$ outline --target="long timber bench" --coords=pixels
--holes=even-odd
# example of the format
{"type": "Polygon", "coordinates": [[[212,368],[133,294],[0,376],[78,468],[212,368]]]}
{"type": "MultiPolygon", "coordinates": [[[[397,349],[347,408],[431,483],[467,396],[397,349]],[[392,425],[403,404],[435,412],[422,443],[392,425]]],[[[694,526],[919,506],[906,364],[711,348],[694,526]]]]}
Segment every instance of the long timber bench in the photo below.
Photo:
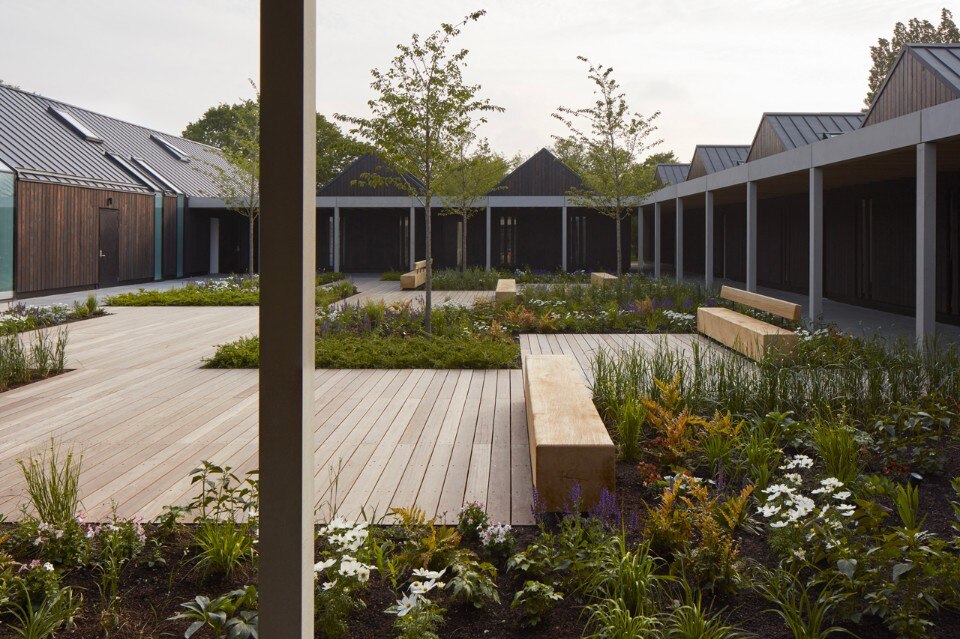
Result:
{"type": "Polygon", "coordinates": [[[498,279],[495,292],[495,301],[499,303],[504,302],[509,302],[514,300],[517,294],[517,285],[515,279],[498,279]]]}
{"type": "Polygon", "coordinates": [[[401,289],[406,290],[412,290],[424,285],[426,280],[426,260],[414,262],[414,268],[412,271],[402,274],[400,280],[401,289]]]}
{"type": "MultiPolygon", "coordinates": [[[[798,335],[794,332],[728,308],[714,307],[700,307],[697,311],[697,331],[755,360],[762,359],[767,352],[774,350],[783,355],[789,354],[797,344],[798,335]]],[[[730,301],[797,322],[801,316],[801,306],[786,301],[723,285],[719,296],[730,301]]]]}
{"type": "Polygon", "coordinates": [[[534,484],[541,502],[549,512],[561,512],[569,500],[574,483],[580,486],[583,507],[592,507],[599,501],[602,488],[614,492],[616,449],[596,409],[582,374],[571,356],[565,355],[531,354],[524,358],[523,369],[529,443],[534,484]]]}

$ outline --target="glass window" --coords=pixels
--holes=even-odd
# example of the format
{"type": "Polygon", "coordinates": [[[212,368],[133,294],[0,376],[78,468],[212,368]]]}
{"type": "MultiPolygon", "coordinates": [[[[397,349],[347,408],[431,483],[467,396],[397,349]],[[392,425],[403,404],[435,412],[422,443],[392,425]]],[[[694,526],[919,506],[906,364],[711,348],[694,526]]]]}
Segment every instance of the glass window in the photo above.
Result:
{"type": "Polygon", "coordinates": [[[511,215],[501,215],[500,220],[500,257],[499,266],[504,267],[511,268],[515,266],[516,256],[516,217],[511,215]]]}
{"type": "Polygon", "coordinates": [[[104,154],[138,181],[139,181],[149,188],[155,191],[161,191],[163,190],[150,180],[140,171],[129,162],[121,156],[109,152],[104,154]]]}
{"type": "Polygon", "coordinates": [[[153,133],[150,138],[153,140],[169,153],[179,160],[185,162],[190,162],[190,155],[165,139],[153,133]]]}
{"type": "Polygon", "coordinates": [[[87,126],[81,122],[73,115],[63,110],[52,107],[48,110],[82,137],[88,141],[98,143],[102,143],[103,139],[96,134],[87,126]]]}
{"type": "Polygon", "coordinates": [[[0,162],[0,298],[12,296],[13,290],[14,225],[14,174],[2,172],[3,166],[0,162]]]}
{"type": "Polygon", "coordinates": [[[163,187],[166,190],[178,194],[183,193],[179,189],[161,175],[149,164],[145,161],[139,158],[133,157],[132,160],[136,165],[148,174],[153,181],[163,187]]]}

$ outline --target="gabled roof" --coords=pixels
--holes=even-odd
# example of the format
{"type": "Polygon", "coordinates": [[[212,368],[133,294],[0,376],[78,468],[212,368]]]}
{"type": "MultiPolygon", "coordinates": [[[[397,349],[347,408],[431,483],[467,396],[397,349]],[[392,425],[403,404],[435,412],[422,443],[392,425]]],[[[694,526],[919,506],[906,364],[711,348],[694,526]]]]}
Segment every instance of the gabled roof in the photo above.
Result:
{"type": "Polygon", "coordinates": [[[750,161],[810,144],[831,137],[849,132],[859,128],[864,118],[863,112],[828,112],[824,113],[764,113],[747,157],[750,161]]]}
{"type": "Polygon", "coordinates": [[[113,153],[128,162],[135,159],[152,168],[169,185],[189,196],[216,196],[217,187],[210,175],[212,165],[228,167],[217,151],[212,147],[113,118],[22,90],[0,84],[0,161],[14,169],[21,179],[62,183],[88,187],[147,192],[153,190],[108,157],[106,153],[113,153]],[[186,154],[189,160],[177,159],[170,149],[170,145],[186,154]],[[94,134],[92,138],[78,133],[78,127],[94,134]]]}
{"type": "Polygon", "coordinates": [[[492,190],[491,194],[507,196],[555,196],[566,195],[571,188],[576,188],[582,186],[582,180],[578,174],[558,158],[548,149],[542,148],[508,175],[492,190]]]}
{"type": "Polygon", "coordinates": [[[745,162],[750,148],[746,145],[696,145],[687,179],[693,179],[734,167],[745,162]]]}
{"type": "Polygon", "coordinates": [[[655,179],[658,184],[665,186],[672,184],[678,184],[686,180],[690,169],[690,164],[672,163],[665,163],[656,165],[655,174],[655,179]]]}
{"type": "MultiPolygon", "coordinates": [[[[393,184],[386,184],[374,187],[364,183],[354,184],[358,181],[363,182],[363,174],[373,174],[388,178],[395,178],[398,174],[388,166],[374,153],[368,153],[359,157],[339,174],[317,189],[317,195],[321,197],[365,197],[376,196],[399,197],[409,196],[408,192],[393,184]]],[[[421,186],[420,182],[415,176],[407,174],[406,182],[417,187],[421,186]]]]}
{"type": "Polygon", "coordinates": [[[960,43],[938,44],[913,43],[903,46],[883,82],[876,92],[862,125],[868,126],[884,120],[947,101],[960,98],[960,43]],[[917,65],[930,78],[915,77],[912,68],[917,65]],[[905,95],[899,95],[887,100],[888,90],[905,95]]]}

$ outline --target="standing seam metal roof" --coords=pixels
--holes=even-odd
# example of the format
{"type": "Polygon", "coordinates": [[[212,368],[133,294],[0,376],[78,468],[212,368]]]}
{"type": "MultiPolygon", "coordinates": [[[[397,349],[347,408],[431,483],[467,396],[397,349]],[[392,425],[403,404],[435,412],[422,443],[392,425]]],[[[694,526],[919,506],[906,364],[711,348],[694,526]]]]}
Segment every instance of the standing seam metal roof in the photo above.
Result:
{"type": "Polygon", "coordinates": [[[702,155],[705,169],[707,174],[713,173],[733,167],[745,162],[750,148],[748,145],[697,145],[694,154],[695,159],[698,153],[702,155]]]}
{"type": "Polygon", "coordinates": [[[908,44],[905,48],[909,48],[923,64],[927,66],[944,82],[960,95],[960,43],[953,44],[908,44]]]}
{"type": "Polygon", "coordinates": [[[113,118],[31,93],[0,85],[0,160],[27,179],[83,186],[147,192],[151,191],[108,158],[105,152],[113,152],[127,159],[134,157],[143,159],[156,169],[166,180],[189,196],[216,197],[218,189],[211,175],[212,165],[228,169],[228,164],[212,147],[113,118]],[[103,139],[103,143],[86,141],[50,112],[51,107],[67,112],[103,139]],[[152,138],[152,134],[166,140],[192,156],[189,162],[178,160],[152,138]]]}
{"type": "Polygon", "coordinates": [[[674,163],[666,163],[656,165],[656,174],[662,185],[677,184],[686,180],[690,168],[690,164],[674,163]]]}
{"type": "Polygon", "coordinates": [[[814,143],[825,138],[826,134],[843,134],[859,128],[866,114],[859,112],[849,113],[765,113],[764,117],[768,120],[783,144],[785,150],[789,150],[814,143]]]}

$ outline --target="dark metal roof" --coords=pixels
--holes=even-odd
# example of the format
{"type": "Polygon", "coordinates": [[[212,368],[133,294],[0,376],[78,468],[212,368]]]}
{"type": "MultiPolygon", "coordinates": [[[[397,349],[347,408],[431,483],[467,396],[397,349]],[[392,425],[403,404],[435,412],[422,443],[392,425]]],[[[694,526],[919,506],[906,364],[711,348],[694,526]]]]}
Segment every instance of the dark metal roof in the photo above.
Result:
{"type": "MultiPolygon", "coordinates": [[[[411,195],[408,191],[401,188],[395,184],[387,183],[375,186],[364,183],[364,174],[371,174],[378,175],[385,178],[394,178],[399,174],[383,162],[376,153],[366,153],[358,158],[337,175],[324,184],[318,186],[317,195],[321,197],[357,197],[384,196],[405,197],[411,195]]],[[[403,181],[420,192],[423,188],[423,184],[417,177],[408,173],[403,181]]]]}
{"type": "Polygon", "coordinates": [[[692,164],[699,155],[702,159],[706,175],[734,167],[745,162],[750,148],[746,145],[696,145],[692,164]]]}
{"type": "Polygon", "coordinates": [[[690,164],[671,163],[665,164],[657,164],[655,175],[657,181],[662,185],[677,184],[686,180],[690,168],[690,164]]]}
{"type": "Polygon", "coordinates": [[[582,187],[582,179],[576,172],[547,148],[543,148],[518,166],[490,191],[490,195],[519,196],[560,196],[568,194],[572,188],[582,187]]]}
{"type": "Polygon", "coordinates": [[[907,44],[903,50],[909,49],[918,59],[945,83],[960,95],[960,42],[951,44],[907,44]]]}
{"type": "Polygon", "coordinates": [[[808,145],[823,139],[852,131],[859,128],[865,116],[863,112],[842,112],[840,113],[765,113],[763,117],[767,120],[783,144],[785,151],[808,145]]]}
{"type": "Polygon", "coordinates": [[[22,179],[121,190],[151,192],[148,188],[107,157],[105,153],[114,153],[128,160],[135,157],[148,163],[170,184],[189,196],[217,197],[215,181],[211,178],[212,166],[228,167],[215,148],[96,113],[28,92],[0,85],[0,161],[16,170],[22,179]],[[102,143],[87,140],[51,112],[51,108],[66,112],[102,139],[102,143]],[[175,157],[151,136],[165,140],[190,155],[190,160],[185,162],[175,157]]]}

